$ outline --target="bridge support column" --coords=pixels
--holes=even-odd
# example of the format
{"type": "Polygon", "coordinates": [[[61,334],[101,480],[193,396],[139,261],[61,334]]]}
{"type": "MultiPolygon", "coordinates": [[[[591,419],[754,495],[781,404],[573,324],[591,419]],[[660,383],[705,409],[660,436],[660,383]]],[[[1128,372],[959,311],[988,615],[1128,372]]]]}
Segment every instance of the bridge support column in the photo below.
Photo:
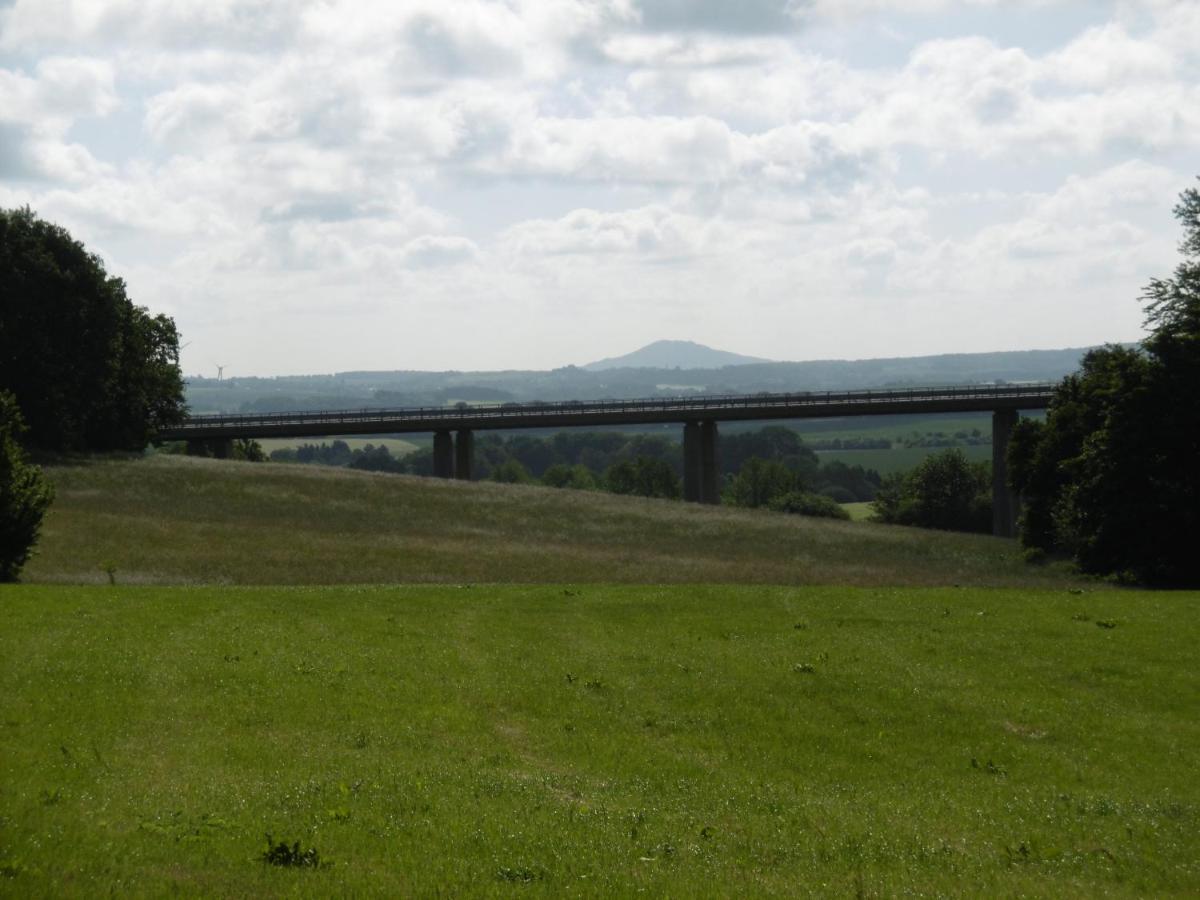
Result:
{"type": "Polygon", "coordinates": [[[473,431],[469,429],[460,429],[455,436],[455,444],[454,475],[455,479],[471,481],[472,476],[473,448],[473,431]]]}
{"type": "Polygon", "coordinates": [[[700,435],[701,427],[698,422],[689,422],[684,424],[683,439],[684,467],[683,492],[684,500],[688,502],[700,502],[701,496],[702,466],[700,447],[700,435]]]}
{"type": "Polygon", "coordinates": [[[716,420],[704,420],[699,427],[700,459],[700,502],[707,504],[720,504],[720,477],[717,448],[718,429],[716,420]]]}
{"type": "Polygon", "coordinates": [[[444,478],[452,478],[454,474],[454,456],[452,436],[450,430],[441,430],[434,433],[433,448],[433,473],[435,477],[444,478]]]}
{"type": "Polygon", "coordinates": [[[1002,537],[1014,537],[1017,533],[1017,518],[1019,511],[1019,498],[1009,489],[1008,480],[1007,453],[1010,437],[1019,417],[1017,409],[994,410],[992,428],[993,534],[1002,537]]]}

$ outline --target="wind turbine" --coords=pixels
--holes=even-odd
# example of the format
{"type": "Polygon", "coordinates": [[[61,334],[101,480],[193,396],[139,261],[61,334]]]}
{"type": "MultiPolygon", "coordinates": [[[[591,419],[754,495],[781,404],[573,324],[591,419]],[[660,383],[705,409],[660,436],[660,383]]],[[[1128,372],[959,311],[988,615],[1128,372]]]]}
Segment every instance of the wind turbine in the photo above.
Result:
{"type": "Polygon", "coordinates": [[[226,368],[228,364],[218,364],[214,363],[217,369],[218,373],[218,382],[221,382],[222,380],[224,368],[226,368]]]}

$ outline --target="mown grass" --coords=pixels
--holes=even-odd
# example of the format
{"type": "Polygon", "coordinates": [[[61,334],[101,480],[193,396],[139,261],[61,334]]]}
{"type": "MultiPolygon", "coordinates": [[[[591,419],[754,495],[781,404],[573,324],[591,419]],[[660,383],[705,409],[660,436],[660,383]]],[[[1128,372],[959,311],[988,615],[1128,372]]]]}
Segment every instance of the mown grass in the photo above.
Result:
{"type": "Polygon", "coordinates": [[[32,582],[107,582],[110,573],[117,583],[290,584],[429,582],[523,582],[725,583],[1051,586],[1073,583],[1069,574],[1052,566],[1030,567],[1022,561],[1016,541],[699,505],[534,487],[459,482],[360,472],[326,467],[244,463],[164,456],[126,461],[110,460],[48,469],[58,493],[46,519],[38,552],[22,576],[32,582]]]}
{"type": "Polygon", "coordinates": [[[455,586],[279,588],[15,586],[0,589],[5,625],[0,638],[0,893],[11,896],[510,896],[514,895],[657,896],[1194,896],[1200,892],[1199,672],[1195,665],[1200,594],[1049,590],[465,585],[455,586]],[[260,861],[266,835],[319,852],[322,869],[280,869],[260,861]]]}

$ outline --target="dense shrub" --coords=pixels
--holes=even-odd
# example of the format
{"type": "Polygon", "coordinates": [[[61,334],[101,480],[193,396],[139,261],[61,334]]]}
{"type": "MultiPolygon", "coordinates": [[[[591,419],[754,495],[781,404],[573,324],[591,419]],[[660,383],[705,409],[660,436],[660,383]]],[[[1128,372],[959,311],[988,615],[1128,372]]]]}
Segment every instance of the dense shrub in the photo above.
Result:
{"type": "Polygon", "coordinates": [[[845,520],[851,519],[849,513],[836,501],[827,496],[801,491],[793,491],[774,498],[769,505],[770,509],[779,512],[809,516],[845,520]]]}

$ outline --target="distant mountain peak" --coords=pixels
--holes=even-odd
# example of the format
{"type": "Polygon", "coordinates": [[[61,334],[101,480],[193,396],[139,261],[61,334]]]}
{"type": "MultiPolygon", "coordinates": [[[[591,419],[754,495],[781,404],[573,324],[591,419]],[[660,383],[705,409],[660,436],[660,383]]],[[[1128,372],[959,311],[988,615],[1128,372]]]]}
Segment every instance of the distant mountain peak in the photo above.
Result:
{"type": "Polygon", "coordinates": [[[588,364],[582,368],[592,371],[620,368],[712,369],[730,366],[772,362],[769,360],[712,348],[692,341],[674,340],[658,340],[626,355],[602,359],[588,364]]]}

